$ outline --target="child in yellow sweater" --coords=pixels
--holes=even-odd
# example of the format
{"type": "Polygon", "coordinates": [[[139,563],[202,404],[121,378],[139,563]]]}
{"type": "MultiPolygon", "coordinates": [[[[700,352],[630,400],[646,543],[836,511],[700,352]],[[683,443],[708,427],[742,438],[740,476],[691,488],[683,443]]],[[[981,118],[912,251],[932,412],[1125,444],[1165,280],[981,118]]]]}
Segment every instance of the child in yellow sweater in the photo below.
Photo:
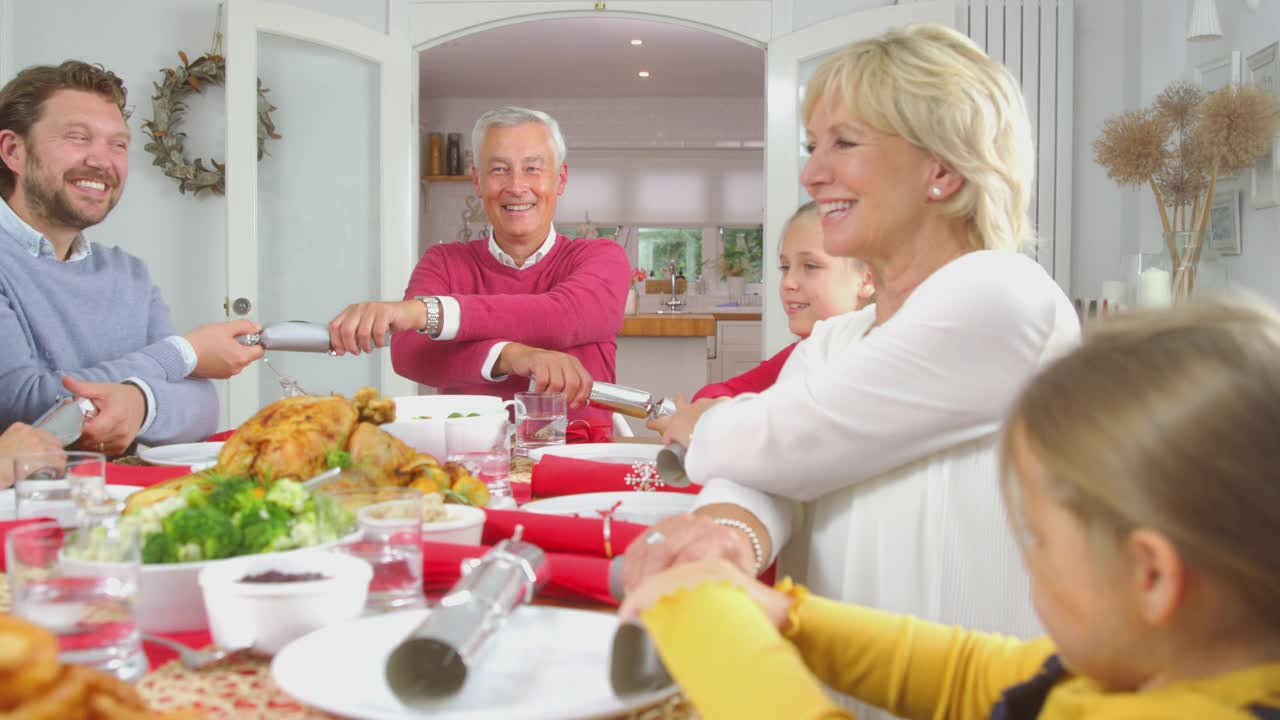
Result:
{"type": "Polygon", "coordinates": [[[651,578],[630,595],[620,612],[623,619],[639,616],[650,630],[668,667],[704,718],[849,718],[826,694],[821,683],[907,718],[966,718],[1070,720],[1077,718],[1280,718],[1280,440],[1280,314],[1240,300],[1117,317],[1033,381],[1011,410],[1002,451],[1005,505],[1032,581],[1032,599],[1049,637],[1027,643],[818,598],[785,581],[771,589],[721,561],[681,565],[651,578]]]}

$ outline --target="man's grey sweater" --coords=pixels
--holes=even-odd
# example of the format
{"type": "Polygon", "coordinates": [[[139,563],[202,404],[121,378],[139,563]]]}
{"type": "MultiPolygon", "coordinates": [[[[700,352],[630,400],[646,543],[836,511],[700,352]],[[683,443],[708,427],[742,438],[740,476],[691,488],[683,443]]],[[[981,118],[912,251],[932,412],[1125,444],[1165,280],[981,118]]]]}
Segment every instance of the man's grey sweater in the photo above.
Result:
{"type": "Polygon", "coordinates": [[[169,309],[141,261],[118,248],[93,244],[88,253],[74,262],[61,262],[47,250],[33,256],[30,237],[19,237],[25,229],[12,224],[16,217],[7,206],[0,209],[9,222],[0,223],[0,431],[14,421],[32,422],[66,392],[60,381],[64,375],[95,382],[117,382],[134,376],[147,383],[155,399],[154,419],[139,440],[150,445],[202,440],[215,430],[219,413],[216,393],[211,381],[186,377],[186,364],[178,347],[164,338],[175,334],[169,309]]]}

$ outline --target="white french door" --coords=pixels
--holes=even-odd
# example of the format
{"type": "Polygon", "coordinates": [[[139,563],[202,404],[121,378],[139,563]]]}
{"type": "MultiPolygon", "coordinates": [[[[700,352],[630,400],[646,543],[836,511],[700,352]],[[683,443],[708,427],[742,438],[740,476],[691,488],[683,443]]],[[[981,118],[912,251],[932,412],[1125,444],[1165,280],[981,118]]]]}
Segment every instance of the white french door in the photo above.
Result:
{"type": "MultiPolygon", "coordinates": [[[[414,154],[413,70],[404,0],[386,0],[386,31],[290,5],[262,0],[228,0],[226,14],[227,271],[231,318],[250,317],[264,324],[294,319],[326,323],[349,303],[373,299],[399,299],[417,256],[412,219],[417,176],[414,154]],[[258,81],[267,89],[266,99],[278,108],[271,115],[281,139],[267,142],[265,159],[257,159],[258,81]]],[[[367,384],[391,395],[414,394],[417,386],[392,372],[388,351],[342,358],[298,353],[268,353],[272,364],[312,393],[349,393],[367,384]]],[[[234,426],[282,394],[274,373],[257,362],[230,381],[225,421],[234,426]]]]}
{"type": "MultiPolygon", "coordinates": [[[[777,258],[782,226],[795,209],[810,199],[799,181],[803,158],[804,129],[800,108],[805,83],[826,57],[853,42],[878,35],[893,28],[913,23],[932,22],[955,26],[955,0],[929,0],[869,10],[835,18],[771,39],[767,50],[766,99],[765,188],[764,258],[777,258]]],[[[788,328],[786,317],[773,299],[773,290],[781,280],[777,264],[765,262],[764,282],[767,289],[763,310],[764,356],[769,357],[795,340],[788,328]]]]}

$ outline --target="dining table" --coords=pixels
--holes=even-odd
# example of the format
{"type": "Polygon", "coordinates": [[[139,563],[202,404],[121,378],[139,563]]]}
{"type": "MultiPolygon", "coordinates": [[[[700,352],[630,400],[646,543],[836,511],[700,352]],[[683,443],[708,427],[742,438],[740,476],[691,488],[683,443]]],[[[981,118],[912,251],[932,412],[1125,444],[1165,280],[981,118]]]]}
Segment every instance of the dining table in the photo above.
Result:
{"type": "MultiPolygon", "coordinates": [[[[137,684],[138,690],[151,708],[158,711],[199,710],[210,720],[266,720],[323,719],[339,717],[308,706],[284,692],[272,679],[270,657],[241,653],[199,670],[189,670],[178,661],[173,651],[152,643],[144,643],[151,669],[137,684]]],[[[684,696],[679,692],[651,706],[616,716],[619,720],[690,720],[699,716],[684,696]]],[[[534,598],[534,604],[613,614],[615,607],[598,599],[560,595],[534,598]]],[[[516,488],[517,497],[529,498],[532,464],[527,458],[513,458],[510,477],[514,487],[523,483],[525,488],[516,488]]],[[[212,642],[206,632],[174,634],[167,637],[196,649],[208,648],[212,642]]],[[[137,468],[134,473],[160,471],[132,456],[114,461],[117,466],[137,468]]],[[[8,612],[10,607],[9,579],[0,572],[0,612],[8,612]]],[[[161,472],[155,472],[156,483],[165,475],[161,472]]]]}

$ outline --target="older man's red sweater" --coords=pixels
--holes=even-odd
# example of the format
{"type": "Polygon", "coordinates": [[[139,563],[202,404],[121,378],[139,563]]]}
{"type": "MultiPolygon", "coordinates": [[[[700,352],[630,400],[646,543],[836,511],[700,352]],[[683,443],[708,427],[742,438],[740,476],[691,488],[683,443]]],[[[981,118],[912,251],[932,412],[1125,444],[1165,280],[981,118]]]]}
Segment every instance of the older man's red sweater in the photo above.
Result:
{"type": "MultiPolygon", "coordinates": [[[[621,329],[630,277],[629,261],[621,245],[606,239],[572,239],[559,234],[550,252],[533,266],[519,270],[502,265],[489,251],[487,240],[436,244],[427,250],[414,269],[404,297],[447,295],[459,301],[460,323],[456,339],[440,342],[413,331],[399,333],[391,339],[392,364],[398,374],[449,394],[489,394],[509,399],[517,392],[528,390],[530,380],[518,376],[494,383],[483,378],[482,367],[494,343],[511,341],[567,353],[578,358],[594,379],[613,383],[616,376],[616,338],[621,329]]],[[[594,425],[609,426],[609,412],[592,409],[570,413],[570,419],[586,418],[594,425]]]]}

